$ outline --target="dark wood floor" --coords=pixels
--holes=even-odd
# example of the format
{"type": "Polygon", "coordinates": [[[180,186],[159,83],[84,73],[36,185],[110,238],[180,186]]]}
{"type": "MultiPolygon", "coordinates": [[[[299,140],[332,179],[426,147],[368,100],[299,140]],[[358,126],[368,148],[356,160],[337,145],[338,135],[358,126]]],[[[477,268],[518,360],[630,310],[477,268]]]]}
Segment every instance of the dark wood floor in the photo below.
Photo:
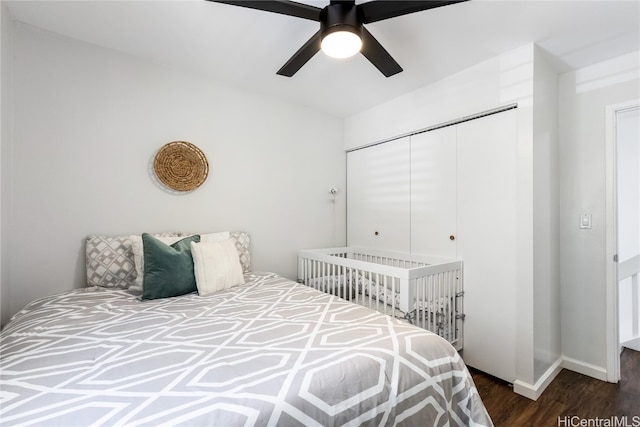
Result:
{"type": "Polygon", "coordinates": [[[621,368],[622,380],[617,384],[603,382],[565,369],[561,371],[536,402],[514,393],[511,386],[494,378],[475,370],[471,370],[478,391],[496,427],[544,426],[601,425],[626,425],[624,424],[586,424],[579,424],[580,419],[601,419],[615,417],[621,421],[625,415],[627,426],[640,426],[640,352],[625,349],[621,356],[621,368]],[[562,421],[567,417],[567,423],[559,423],[559,416],[562,421]],[[571,416],[580,417],[570,421],[571,416]]]}

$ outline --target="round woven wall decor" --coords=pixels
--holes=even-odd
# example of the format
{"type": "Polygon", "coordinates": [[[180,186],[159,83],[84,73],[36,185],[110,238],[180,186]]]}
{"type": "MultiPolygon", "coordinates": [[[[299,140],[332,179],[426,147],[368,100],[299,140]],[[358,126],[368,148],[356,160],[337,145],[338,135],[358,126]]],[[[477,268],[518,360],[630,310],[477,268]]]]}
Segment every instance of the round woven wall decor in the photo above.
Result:
{"type": "Polygon", "coordinates": [[[191,191],[199,187],[206,180],[209,170],[209,166],[206,158],[203,152],[197,146],[185,141],[175,141],[166,144],[160,148],[155,156],[153,168],[158,178],[163,184],[172,189],[178,191],[191,191]]]}

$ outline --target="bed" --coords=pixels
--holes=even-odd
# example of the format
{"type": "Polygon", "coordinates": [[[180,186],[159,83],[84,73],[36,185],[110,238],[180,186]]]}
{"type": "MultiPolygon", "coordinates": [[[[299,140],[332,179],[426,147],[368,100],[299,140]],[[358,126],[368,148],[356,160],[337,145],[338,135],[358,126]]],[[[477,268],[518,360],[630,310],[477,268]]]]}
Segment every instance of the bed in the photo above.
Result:
{"type": "MultiPolygon", "coordinates": [[[[4,425],[72,426],[76,425],[151,426],[166,425],[220,426],[273,425],[300,426],[377,425],[492,425],[468,371],[455,349],[445,340],[429,331],[271,273],[243,271],[243,284],[202,296],[196,292],[168,298],[142,300],[139,291],[113,286],[93,286],[35,300],[18,313],[1,333],[0,390],[0,422],[4,425]]],[[[128,252],[118,262],[121,266],[128,252]]]]}

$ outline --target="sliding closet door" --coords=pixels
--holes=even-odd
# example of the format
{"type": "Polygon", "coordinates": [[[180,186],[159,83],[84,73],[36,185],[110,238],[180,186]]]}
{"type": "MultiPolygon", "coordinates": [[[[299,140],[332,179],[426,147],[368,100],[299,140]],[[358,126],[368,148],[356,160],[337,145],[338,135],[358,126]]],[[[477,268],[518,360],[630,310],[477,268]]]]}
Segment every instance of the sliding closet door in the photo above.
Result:
{"type": "Polygon", "coordinates": [[[457,173],[456,160],[456,125],[414,135],[411,138],[411,253],[454,259],[457,257],[456,248],[456,177],[457,173]]]}
{"type": "Polygon", "coordinates": [[[516,373],[516,239],[517,125],[515,109],[460,124],[457,130],[458,158],[457,245],[459,258],[464,260],[465,294],[464,299],[465,323],[463,356],[466,364],[513,383],[516,373]]]}
{"type": "Polygon", "coordinates": [[[384,143],[347,153],[347,241],[349,246],[360,246],[395,251],[410,252],[410,154],[409,137],[384,143]]]}

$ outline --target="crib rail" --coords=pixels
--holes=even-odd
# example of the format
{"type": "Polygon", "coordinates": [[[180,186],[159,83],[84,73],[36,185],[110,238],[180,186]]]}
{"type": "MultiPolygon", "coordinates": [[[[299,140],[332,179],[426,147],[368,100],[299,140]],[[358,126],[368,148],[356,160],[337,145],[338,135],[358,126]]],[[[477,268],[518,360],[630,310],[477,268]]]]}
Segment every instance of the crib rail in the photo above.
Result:
{"type": "Polygon", "coordinates": [[[463,325],[463,265],[461,260],[451,261],[438,258],[396,253],[351,247],[342,247],[300,251],[298,255],[298,281],[304,284],[398,318],[404,318],[417,325],[443,336],[458,349],[462,349],[463,325]]]}

